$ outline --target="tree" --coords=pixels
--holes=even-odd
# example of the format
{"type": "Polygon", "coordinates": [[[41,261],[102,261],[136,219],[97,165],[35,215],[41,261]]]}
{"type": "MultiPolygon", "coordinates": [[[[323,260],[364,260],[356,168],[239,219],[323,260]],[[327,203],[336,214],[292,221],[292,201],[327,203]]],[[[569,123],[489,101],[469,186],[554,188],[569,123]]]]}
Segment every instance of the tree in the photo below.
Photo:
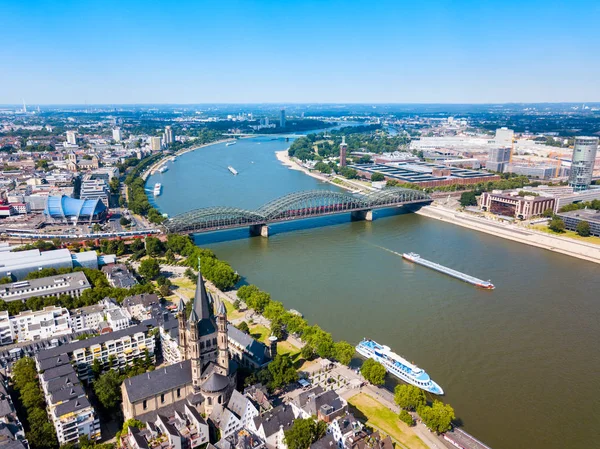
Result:
{"type": "Polygon", "coordinates": [[[547,208],[542,214],[542,216],[548,218],[552,218],[554,216],[554,212],[552,208],[547,208]]]}
{"type": "Polygon", "coordinates": [[[577,224],[576,228],[576,232],[579,236],[586,237],[590,236],[591,235],[591,231],[589,222],[585,221],[581,221],[577,224]]]}
{"type": "Polygon", "coordinates": [[[564,222],[561,218],[557,217],[554,217],[550,222],[548,226],[551,231],[558,233],[562,233],[564,232],[566,227],[564,222]]]}
{"type": "Polygon", "coordinates": [[[294,420],[292,427],[284,432],[286,445],[287,445],[288,449],[307,449],[314,443],[325,435],[327,428],[327,424],[323,421],[316,421],[310,417],[305,419],[298,419],[294,420]]]}
{"type": "Polygon", "coordinates": [[[121,402],[121,391],[120,387],[122,382],[121,376],[116,370],[109,370],[98,378],[93,384],[94,391],[101,405],[107,410],[116,410],[121,402]]]}
{"type": "Polygon", "coordinates": [[[397,405],[403,409],[410,410],[415,410],[419,407],[426,404],[426,397],[424,391],[415,386],[402,384],[395,387],[394,394],[394,399],[397,405]]]}
{"type": "Polygon", "coordinates": [[[131,220],[130,220],[124,216],[122,216],[119,221],[121,226],[129,226],[131,224],[131,220]]]}
{"type": "Polygon", "coordinates": [[[95,358],[92,363],[91,368],[93,374],[96,379],[99,377],[102,371],[102,365],[99,359],[95,358]]]}
{"type": "Polygon", "coordinates": [[[272,377],[271,388],[275,389],[296,381],[298,380],[298,375],[288,354],[278,354],[272,362],[267,367],[272,377]]]}
{"type": "Polygon", "coordinates": [[[475,206],[477,205],[477,201],[476,196],[474,191],[467,191],[469,192],[464,192],[462,193],[459,201],[461,206],[464,207],[471,206],[475,206]]]}
{"type": "Polygon", "coordinates": [[[241,331],[247,334],[250,334],[250,330],[248,324],[244,321],[243,321],[236,326],[240,331],[241,331]]]}
{"type": "Polygon", "coordinates": [[[361,373],[365,379],[369,382],[374,385],[381,385],[384,383],[386,371],[384,366],[380,363],[372,359],[367,359],[363,364],[361,368],[361,373]]]}
{"type": "Polygon", "coordinates": [[[158,261],[154,259],[146,259],[141,262],[139,269],[139,274],[148,280],[154,279],[158,277],[160,273],[160,266],[158,261]]]}
{"type": "Polygon", "coordinates": [[[166,284],[163,284],[163,285],[159,287],[159,291],[162,296],[165,297],[169,296],[170,294],[170,286],[166,284]]]}
{"type": "Polygon", "coordinates": [[[442,433],[451,429],[451,423],[455,418],[455,414],[453,408],[449,405],[437,400],[433,402],[432,406],[426,406],[424,405],[418,408],[417,412],[424,423],[432,430],[438,433],[442,433]]]}
{"type": "Polygon", "coordinates": [[[355,353],[355,349],[352,345],[345,341],[340,341],[335,343],[334,344],[334,358],[344,365],[349,365],[355,353]]]}
{"type": "Polygon", "coordinates": [[[243,301],[246,302],[246,301],[253,293],[261,291],[255,285],[249,284],[251,285],[245,285],[240,287],[237,292],[237,297],[243,301]]]}
{"type": "Polygon", "coordinates": [[[158,256],[162,254],[164,250],[163,244],[158,238],[154,237],[147,237],[145,240],[145,248],[148,255],[153,256],[158,256]]]}
{"type": "Polygon", "coordinates": [[[25,357],[18,360],[12,367],[13,380],[16,390],[22,390],[28,383],[37,383],[37,372],[35,362],[31,357],[25,357]]]}
{"type": "Polygon", "coordinates": [[[371,179],[372,182],[378,182],[386,180],[385,179],[385,177],[382,173],[376,172],[372,174],[370,179],[371,179]]]}
{"type": "Polygon", "coordinates": [[[414,420],[409,412],[403,409],[402,409],[399,415],[399,419],[410,427],[414,426],[415,424],[414,420]]]}
{"type": "Polygon", "coordinates": [[[28,382],[20,391],[20,397],[23,404],[28,410],[36,408],[44,408],[44,397],[37,383],[38,382],[28,382]]]}

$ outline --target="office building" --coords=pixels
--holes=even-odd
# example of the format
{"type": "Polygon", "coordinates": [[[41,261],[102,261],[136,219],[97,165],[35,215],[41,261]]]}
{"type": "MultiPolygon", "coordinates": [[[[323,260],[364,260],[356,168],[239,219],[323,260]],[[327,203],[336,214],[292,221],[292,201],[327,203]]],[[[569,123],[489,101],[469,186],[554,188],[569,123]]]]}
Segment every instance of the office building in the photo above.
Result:
{"type": "Polygon", "coordinates": [[[106,208],[109,208],[110,190],[108,185],[104,179],[94,179],[87,177],[82,181],[80,191],[80,200],[90,200],[95,201],[97,200],[103,203],[106,208]]]}
{"type": "Polygon", "coordinates": [[[535,165],[531,166],[525,165],[508,164],[506,168],[507,172],[519,175],[526,176],[530,178],[541,179],[549,179],[553,178],[556,172],[556,167],[552,166],[544,165],[535,165]]]}
{"type": "Polygon", "coordinates": [[[508,217],[513,217],[518,219],[527,220],[535,216],[539,216],[549,209],[554,210],[556,201],[555,198],[542,196],[527,195],[526,191],[524,195],[519,195],[519,191],[504,192],[499,190],[494,190],[491,192],[485,192],[481,195],[480,204],[481,209],[497,215],[508,217]]]}
{"type": "Polygon", "coordinates": [[[588,189],[591,183],[592,175],[599,141],[599,137],[576,137],[575,140],[572,158],[571,170],[568,183],[575,191],[579,191],[588,189]]]}
{"type": "Polygon", "coordinates": [[[506,127],[502,127],[496,130],[495,137],[493,141],[494,145],[501,147],[506,147],[511,148],[513,144],[514,138],[514,130],[509,129],[506,127]]]}
{"type": "Polygon", "coordinates": [[[174,141],[173,131],[170,125],[165,127],[164,136],[164,144],[167,145],[172,144],[174,141]]]}
{"type": "Polygon", "coordinates": [[[30,310],[22,312],[17,315],[10,318],[14,338],[20,342],[27,341],[34,341],[70,334],[72,331],[70,324],[70,320],[69,311],[65,308],[53,306],[48,306],[42,310],[34,312],[30,310]]]}
{"type": "Polygon", "coordinates": [[[346,164],[347,145],[345,141],[345,136],[342,136],[342,141],[340,145],[340,166],[345,168],[346,164]]]}
{"type": "Polygon", "coordinates": [[[122,132],[120,128],[121,127],[115,127],[112,131],[113,140],[117,142],[120,142],[122,139],[122,132]]]}
{"type": "Polygon", "coordinates": [[[68,249],[60,249],[41,252],[37,249],[15,252],[0,252],[0,277],[12,277],[13,279],[20,280],[24,279],[28,273],[46,268],[67,268],[72,269],[76,267],[83,267],[87,268],[98,269],[98,264],[103,260],[93,251],[88,251],[71,254],[68,249]]]}
{"type": "Polygon", "coordinates": [[[281,128],[285,128],[286,124],[286,114],[285,109],[281,109],[280,114],[280,126],[281,128]]]}
{"type": "Polygon", "coordinates": [[[160,137],[150,137],[149,141],[151,149],[151,151],[160,151],[162,147],[162,138],[160,137]]]}
{"type": "Polygon", "coordinates": [[[494,148],[489,151],[488,159],[486,163],[486,169],[490,171],[502,173],[504,172],[510,160],[511,147],[500,147],[498,148],[494,148]]]}
{"type": "Polygon", "coordinates": [[[66,131],[67,143],[73,145],[77,145],[77,142],[76,131],[66,131]]]}
{"type": "Polygon", "coordinates": [[[578,210],[570,211],[556,214],[564,221],[566,229],[573,231],[577,231],[577,225],[583,221],[587,222],[590,227],[590,234],[596,236],[600,236],[600,212],[593,209],[582,209],[578,210]]]}
{"type": "Polygon", "coordinates": [[[0,299],[6,302],[15,301],[25,301],[29,298],[34,297],[46,297],[53,296],[57,298],[64,294],[71,296],[78,297],[87,289],[92,287],[83,272],[74,272],[68,274],[51,276],[47,277],[22,281],[0,285],[0,299]]]}

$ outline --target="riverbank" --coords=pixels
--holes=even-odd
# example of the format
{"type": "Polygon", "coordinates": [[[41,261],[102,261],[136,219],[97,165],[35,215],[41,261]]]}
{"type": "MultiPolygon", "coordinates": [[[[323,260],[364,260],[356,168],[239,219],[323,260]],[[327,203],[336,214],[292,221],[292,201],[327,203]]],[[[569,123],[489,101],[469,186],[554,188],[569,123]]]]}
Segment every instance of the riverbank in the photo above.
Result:
{"type": "Polygon", "coordinates": [[[536,231],[509,224],[505,224],[475,217],[465,213],[435,205],[421,207],[416,213],[423,216],[436,219],[510,240],[544,249],[600,264],[600,246],[592,244],[536,231]]]}

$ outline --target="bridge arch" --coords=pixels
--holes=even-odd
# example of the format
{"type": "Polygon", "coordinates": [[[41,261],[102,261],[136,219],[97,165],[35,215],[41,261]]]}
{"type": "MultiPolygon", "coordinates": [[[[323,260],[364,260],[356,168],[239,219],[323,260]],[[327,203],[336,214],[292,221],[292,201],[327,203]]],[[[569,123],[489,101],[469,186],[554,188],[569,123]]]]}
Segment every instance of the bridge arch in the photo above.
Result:
{"type": "Polygon", "coordinates": [[[325,190],[313,190],[309,191],[295,192],[276,199],[262,206],[256,211],[270,221],[290,219],[313,216],[323,214],[340,212],[368,207],[368,203],[362,198],[348,193],[325,190]]]}
{"type": "Polygon", "coordinates": [[[265,218],[257,212],[233,207],[208,207],[190,211],[176,216],[168,220],[164,224],[168,231],[172,233],[185,232],[192,232],[213,229],[225,228],[265,222],[265,218]]]}
{"type": "Polygon", "coordinates": [[[371,207],[381,207],[390,204],[408,203],[418,201],[422,201],[431,200],[430,196],[423,191],[399,187],[392,187],[372,192],[365,196],[365,200],[369,205],[371,207]]]}

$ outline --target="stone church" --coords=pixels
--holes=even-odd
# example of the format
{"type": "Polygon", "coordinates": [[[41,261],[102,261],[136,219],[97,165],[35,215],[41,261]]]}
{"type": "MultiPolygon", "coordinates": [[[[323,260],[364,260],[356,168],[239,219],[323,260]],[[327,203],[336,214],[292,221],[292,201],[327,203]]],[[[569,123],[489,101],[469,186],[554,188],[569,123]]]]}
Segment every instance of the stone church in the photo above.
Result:
{"type": "Polygon", "coordinates": [[[197,410],[209,415],[216,404],[226,404],[235,388],[235,363],[229,360],[227,329],[227,316],[224,304],[220,301],[214,302],[210,293],[206,289],[201,273],[199,273],[191,313],[186,317],[184,304],[181,300],[178,307],[179,349],[184,361],[127,379],[122,383],[123,410],[125,419],[135,418],[145,421],[154,420],[157,414],[169,416],[187,404],[194,406],[197,410]]]}

